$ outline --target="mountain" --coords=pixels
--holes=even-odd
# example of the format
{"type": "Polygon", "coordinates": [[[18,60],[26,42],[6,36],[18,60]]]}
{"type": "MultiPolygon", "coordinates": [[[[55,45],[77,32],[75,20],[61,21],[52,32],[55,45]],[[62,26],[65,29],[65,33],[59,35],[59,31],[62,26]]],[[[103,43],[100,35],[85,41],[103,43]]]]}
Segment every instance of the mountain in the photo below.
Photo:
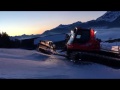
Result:
{"type": "Polygon", "coordinates": [[[98,28],[102,29],[100,28],[109,28],[120,27],[120,11],[107,11],[106,13],[99,17],[95,20],[91,20],[83,23],[84,22],[78,21],[71,24],[65,25],[61,24],[58,26],[50,30],[46,30],[42,35],[48,35],[55,34],[58,33],[56,34],[61,33],[66,33],[71,32],[69,31],[75,27],[79,27],[77,26],[81,27],[86,28],[96,28],[94,29],[98,28]]]}
{"type": "Polygon", "coordinates": [[[112,27],[120,27],[120,16],[118,17],[114,20],[114,21],[110,23],[109,27],[111,28],[112,27]]]}
{"type": "Polygon", "coordinates": [[[107,11],[105,14],[98,18],[97,17],[97,21],[105,21],[112,22],[120,16],[120,11],[107,11]]]}
{"type": "Polygon", "coordinates": [[[79,21],[71,24],[65,25],[60,24],[60,25],[50,30],[46,30],[42,35],[50,35],[62,33],[67,33],[72,29],[75,27],[79,26],[83,23],[79,21]]]}
{"type": "Polygon", "coordinates": [[[22,34],[24,35],[16,36],[10,36],[10,39],[14,41],[14,40],[18,39],[16,40],[22,40],[27,39],[36,38],[41,36],[41,34],[32,35],[34,34],[30,35],[28,35],[22,34]]]}

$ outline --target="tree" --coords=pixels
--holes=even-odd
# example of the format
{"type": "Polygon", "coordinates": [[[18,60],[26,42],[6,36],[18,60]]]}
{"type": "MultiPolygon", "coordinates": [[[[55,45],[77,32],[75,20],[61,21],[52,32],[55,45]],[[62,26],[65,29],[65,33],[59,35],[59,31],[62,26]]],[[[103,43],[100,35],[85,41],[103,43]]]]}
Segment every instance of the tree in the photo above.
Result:
{"type": "Polygon", "coordinates": [[[10,39],[9,35],[5,32],[1,32],[3,33],[0,33],[0,47],[5,48],[9,48],[11,46],[10,43],[10,39]]]}

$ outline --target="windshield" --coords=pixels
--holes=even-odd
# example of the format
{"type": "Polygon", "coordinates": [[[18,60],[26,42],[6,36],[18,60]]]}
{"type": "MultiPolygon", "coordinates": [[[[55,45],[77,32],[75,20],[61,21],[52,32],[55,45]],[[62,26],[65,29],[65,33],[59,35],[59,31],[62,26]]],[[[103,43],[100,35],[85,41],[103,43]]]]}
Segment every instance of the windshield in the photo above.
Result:
{"type": "Polygon", "coordinates": [[[77,43],[82,43],[80,44],[88,42],[90,38],[90,31],[86,30],[78,32],[75,38],[74,42],[77,43]]]}

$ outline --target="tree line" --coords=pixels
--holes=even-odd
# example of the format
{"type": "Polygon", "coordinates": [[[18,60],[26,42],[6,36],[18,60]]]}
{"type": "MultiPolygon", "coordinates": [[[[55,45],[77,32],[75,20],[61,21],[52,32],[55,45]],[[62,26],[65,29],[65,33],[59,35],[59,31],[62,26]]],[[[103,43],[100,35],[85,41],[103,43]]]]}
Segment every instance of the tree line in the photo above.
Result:
{"type": "Polygon", "coordinates": [[[3,33],[0,33],[0,48],[18,48],[31,49],[35,49],[36,47],[33,42],[34,42],[34,38],[32,39],[20,40],[16,39],[14,40],[10,40],[10,36],[5,32],[1,32],[3,33]]]}
{"type": "Polygon", "coordinates": [[[1,32],[3,33],[0,33],[0,47],[4,48],[8,48],[12,45],[9,44],[11,43],[9,35],[5,32],[1,32]]]}

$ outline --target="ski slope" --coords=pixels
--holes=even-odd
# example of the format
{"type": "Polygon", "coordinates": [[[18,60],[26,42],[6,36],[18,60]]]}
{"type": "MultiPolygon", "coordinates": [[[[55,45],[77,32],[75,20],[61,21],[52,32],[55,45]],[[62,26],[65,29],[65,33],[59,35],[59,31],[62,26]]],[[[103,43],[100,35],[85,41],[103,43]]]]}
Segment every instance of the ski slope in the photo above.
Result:
{"type": "Polygon", "coordinates": [[[60,33],[62,34],[57,34],[51,35],[40,37],[34,40],[34,43],[35,45],[39,43],[40,40],[47,40],[55,42],[61,41],[65,39],[65,33],[60,33]]]}
{"type": "Polygon", "coordinates": [[[116,39],[120,38],[120,28],[112,28],[108,29],[95,29],[96,32],[97,30],[96,37],[101,39],[103,41],[109,40],[116,39]]]}
{"type": "Polygon", "coordinates": [[[62,56],[50,55],[45,54],[38,52],[34,50],[13,49],[2,49],[4,48],[0,49],[0,79],[119,79],[120,77],[120,69],[116,69],[103,65],[90,62],[82,62],[78,64],[76,64],[67,60],[63,57],[62,56]]]}

